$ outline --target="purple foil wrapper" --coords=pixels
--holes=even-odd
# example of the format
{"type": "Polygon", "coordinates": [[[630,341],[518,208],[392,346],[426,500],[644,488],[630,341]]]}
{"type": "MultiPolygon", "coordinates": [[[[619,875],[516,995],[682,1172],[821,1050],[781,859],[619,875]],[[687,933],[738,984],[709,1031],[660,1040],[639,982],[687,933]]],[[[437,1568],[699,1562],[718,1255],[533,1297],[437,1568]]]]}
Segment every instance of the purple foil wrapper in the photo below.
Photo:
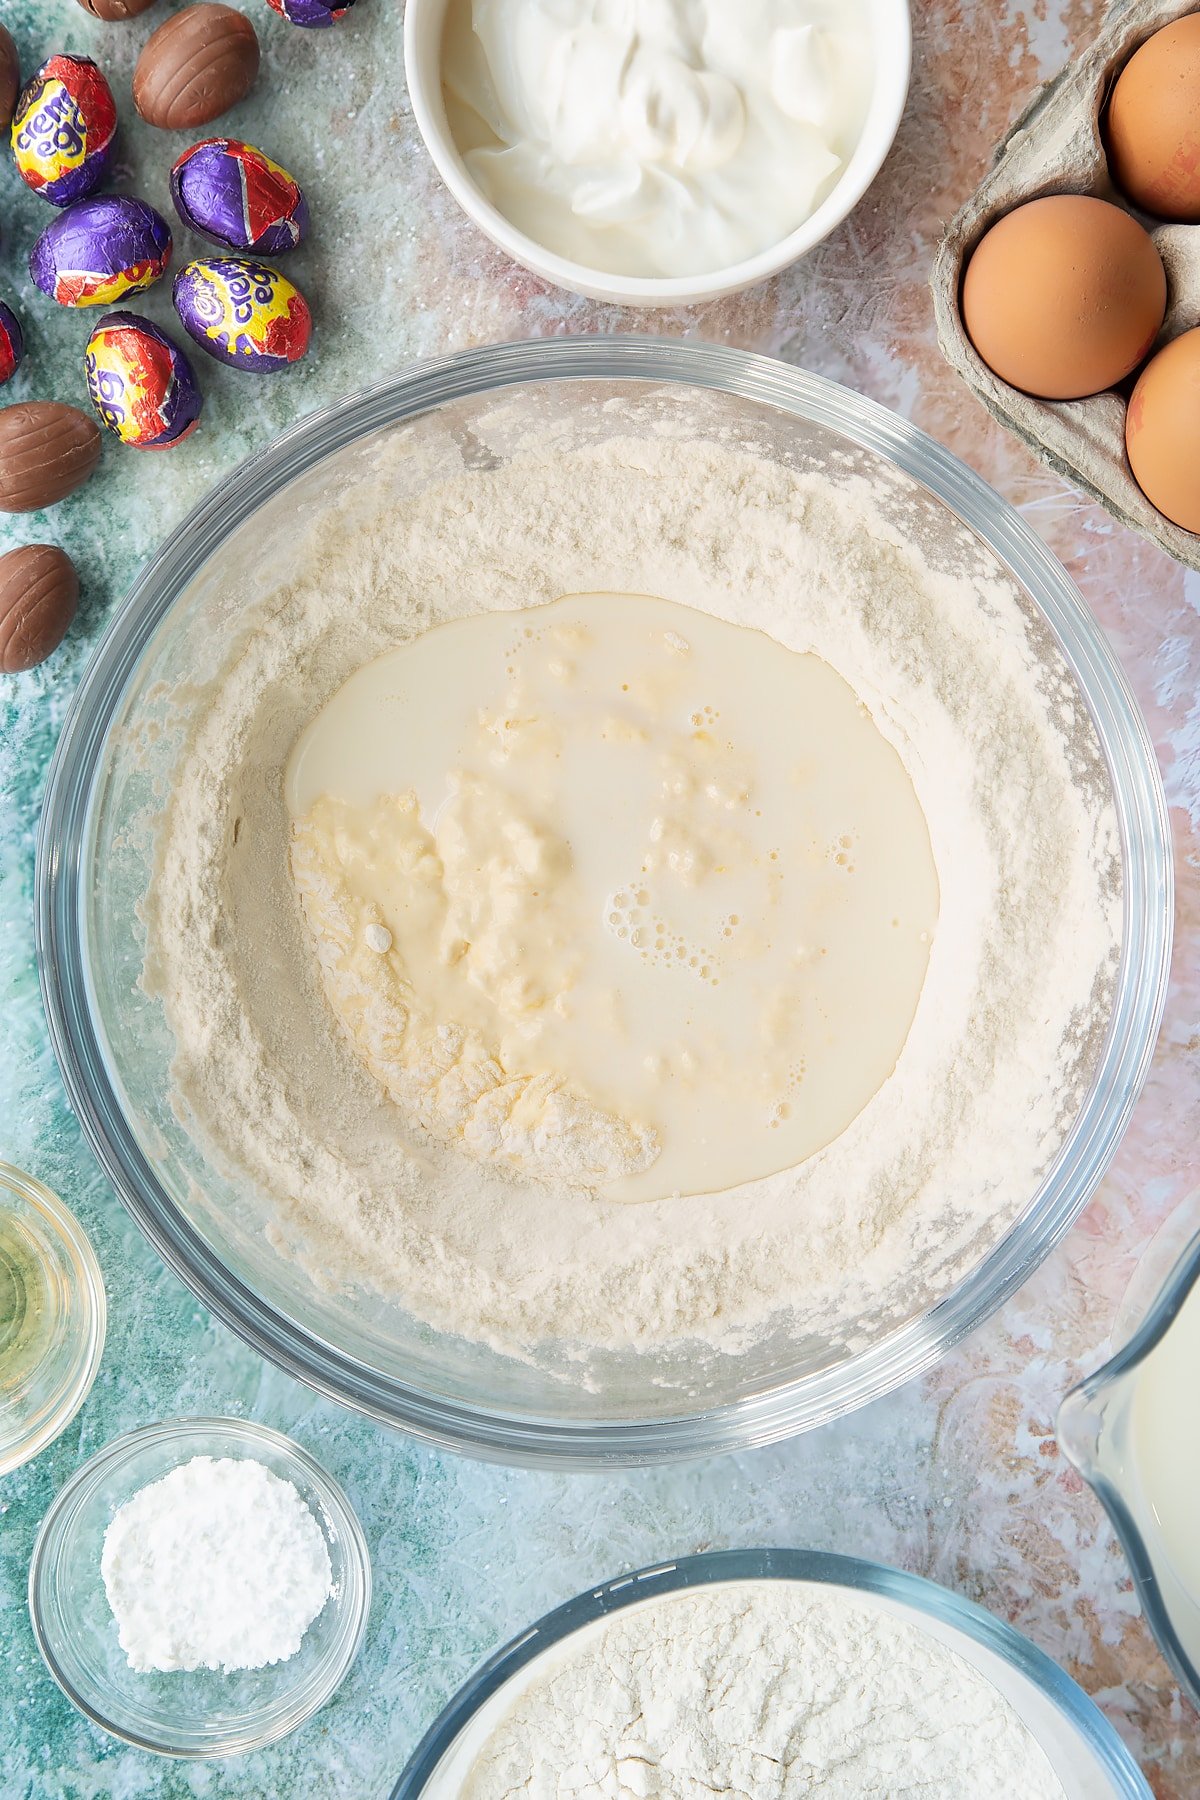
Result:
{"type": "Polygon", "coordinates": [[[24,342],[22,329],[16,314],[5,304],[0,301],[0,385],[8,381],[19,366],[24,354],[24,342]]]}
{"type": "Polygon", "coordinates": [[[313,28],[328,27],[338,22],[351,8],[356,0],[268,0],[268,4],[278,13],[290,22],[299,26],[313,28]]]}
{"type": "Polygon", "coordinates": [[[303,295],[283,274],[265,263],[215,257],[198,259],[185,266],[175,278],[173,297],[178,316],[191,337],[212,356],[230,366],[258,374],[278,372],[300,360],[308,350],[312,326],[311,314],[303,295]]]}
{"type": "Polygon", "coordinates": [[[188,359],[170,337],[151,321],[132,312],[118,311],[105,316],[91,334],[84,359],[89,394],[103,425],[125,444],[137,449],[165,449],[180,443],[197,427],[203,399],[188,359]]]}
{"type": "Polygon", "coordinates": [[[171,173],[171,193],[177,212],[187,226],[227,248],[276,255],[295,247],[308,232],[308,208],[301,189],[290,174],[261,151],[236,139],[212,138],[192,146],[177,161],[171,173]]]}
{"type": "Polygon", "coordinates": [[[105,180],[112,164],[117,123],[114,98],[104,74],[90,58],[59,54],[50,57],[21,93],[12,122],[11,139],[16,169],[28,186],[53,205],[64,208],[93,192],[105,180]]]}
{"type": "Polygon", "coordinates": [[[129,197],[107,196],[78,202],[50,224],[36,242],[29,263],[31,276],[40,290],[63,305],[80,306],[111,304],[129,293],[145,290],[162,276],[171,256],[172,236],[164,218],[144,202],[129,197]]]}

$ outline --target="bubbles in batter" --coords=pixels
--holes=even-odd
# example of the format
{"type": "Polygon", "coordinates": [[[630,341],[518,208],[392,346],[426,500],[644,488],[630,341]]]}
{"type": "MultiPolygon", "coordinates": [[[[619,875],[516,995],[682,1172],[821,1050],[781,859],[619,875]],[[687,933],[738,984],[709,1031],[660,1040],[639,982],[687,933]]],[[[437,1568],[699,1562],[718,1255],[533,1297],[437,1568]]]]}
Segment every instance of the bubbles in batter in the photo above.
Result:
{"type": "Polygon", "coordinates": [[[896,1066],[921,993],[939,901],[926,822],[902,761],[848,685],[824,661],[677,603],[641,596],[590,593],[518,614],[484,614],[433,629],[355,673],[302,735],[289,765],[286,794],[295,825],[292,865],[330,1002],[351,1042],[396,1101],[433,1133],[526,1174],[596,1187],[612,1198],[636,1200],[728,1188],[801,1162],[843,1131],[896,1066]]]}

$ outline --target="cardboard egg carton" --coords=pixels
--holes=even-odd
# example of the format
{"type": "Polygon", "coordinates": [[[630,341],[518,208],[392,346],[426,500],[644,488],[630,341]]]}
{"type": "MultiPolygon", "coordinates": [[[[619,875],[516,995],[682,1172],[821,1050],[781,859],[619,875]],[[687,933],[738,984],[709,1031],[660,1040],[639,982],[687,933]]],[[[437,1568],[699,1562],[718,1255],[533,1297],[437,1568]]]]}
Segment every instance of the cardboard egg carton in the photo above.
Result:
{"type": "Polygon", "coordinates": [[[1123,206],[1149,228],[1167,270],[1168,312],[1154,350],[1200,322],[1200,225],[1158,224],[1137,212],[1111,182],[1099,123],[1114,81],[1133,52],[1159,28],[1200,8],[1194,0],[1120,0],[1110,9],[1096,43],[1039,91],[998,148],[990,174],[949,225],[937,253],[931,280],[939,342],[948,361],[995,416],[1069,482],[1094,496],[1117,518],[1156,543],[1183,564],[1200,570],[1200,535],[1186,532],[1163,517],[1142,494],[1130,471],[1124,448],[1125,402],[1137,376],[1132,376],[1117,390],[1072,402],[1041,401],[1011,388],[990,371],[973,348],[962,322],[958,304],[964,268],[976,243],[998,218],[1024,202],[1049,194],[1090,194],[1123,206]]]}

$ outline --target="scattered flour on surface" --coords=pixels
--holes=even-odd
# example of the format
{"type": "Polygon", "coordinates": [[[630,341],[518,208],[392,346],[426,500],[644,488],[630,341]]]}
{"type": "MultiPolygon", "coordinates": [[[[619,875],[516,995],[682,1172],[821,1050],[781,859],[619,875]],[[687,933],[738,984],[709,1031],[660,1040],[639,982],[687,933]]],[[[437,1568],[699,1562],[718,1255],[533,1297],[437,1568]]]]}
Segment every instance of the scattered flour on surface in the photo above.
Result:
{"type": "Polygon", "coordinates": [[[1009,1800],[1064,1800],[1064,1791],[1041,1748],[1007,1699],[957,1653],[900,1618],[812,1584],[747,1582],[634,1606],[560,1647],[491,1731],[461,1789],[462,1800],[690,1800],[719,1795],[735,1800],[1009,1800]]]}

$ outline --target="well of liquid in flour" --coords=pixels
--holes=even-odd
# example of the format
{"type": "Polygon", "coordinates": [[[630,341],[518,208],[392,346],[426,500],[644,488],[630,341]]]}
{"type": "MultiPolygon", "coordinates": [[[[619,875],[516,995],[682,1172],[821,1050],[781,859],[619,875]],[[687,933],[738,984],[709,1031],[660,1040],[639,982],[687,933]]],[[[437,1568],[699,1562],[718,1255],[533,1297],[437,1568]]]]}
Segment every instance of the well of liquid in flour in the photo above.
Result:
{"type": "Polygon", "coordinates": [[[938,886],[926,822],[903,763],[847,684],[826,662],[674,602],[638,595],[585,593],[522,612],[482,614],[435,628],[360,669],[334,696],[298,741],[287,772],[287,801],[294,821],[293,868],[332,1007],[376,1076],[431,1129],[528,1173],[569,1175],[627,1201],[722,1190],[797,1164],[844,1131],[893,1070],[916,1011],[937,916],[938,886]]]}

